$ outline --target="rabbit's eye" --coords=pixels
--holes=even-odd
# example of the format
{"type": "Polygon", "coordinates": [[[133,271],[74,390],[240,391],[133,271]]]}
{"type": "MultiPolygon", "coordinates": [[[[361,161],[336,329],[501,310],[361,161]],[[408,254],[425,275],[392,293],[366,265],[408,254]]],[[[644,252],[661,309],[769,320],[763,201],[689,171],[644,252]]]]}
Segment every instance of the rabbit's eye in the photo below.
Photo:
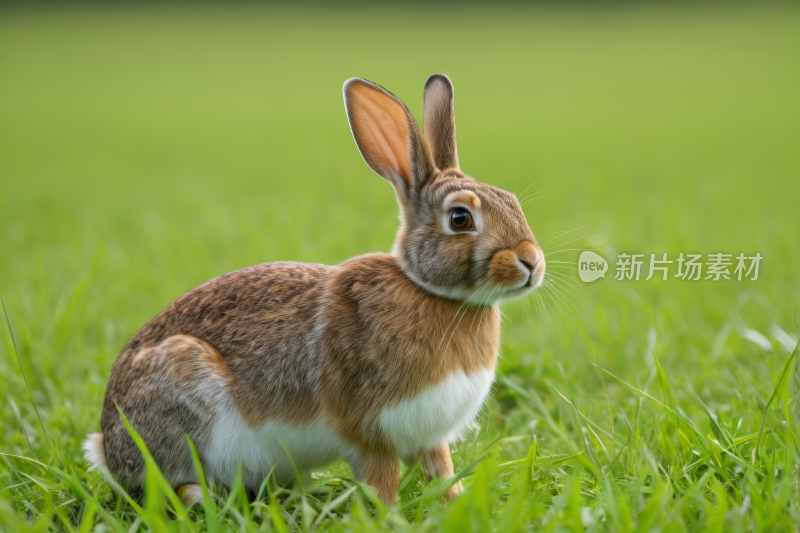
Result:
{"type": "Polygon", "coordinates": [[[451,212],[450,219],[450,224],[452,229],[459,230],[473,229],[473,219],[471,213],[465,209],[461,208],[456,208],[451,212]]]}

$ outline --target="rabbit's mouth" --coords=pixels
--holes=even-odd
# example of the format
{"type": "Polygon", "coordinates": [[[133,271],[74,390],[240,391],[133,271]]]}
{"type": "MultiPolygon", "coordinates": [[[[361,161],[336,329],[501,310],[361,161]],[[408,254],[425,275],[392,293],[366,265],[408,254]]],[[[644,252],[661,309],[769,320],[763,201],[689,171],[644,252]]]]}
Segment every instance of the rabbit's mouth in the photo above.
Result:
{"type": "Polygon", "coordinates": [[[535,289],[542,283],[545,269],[544,255],[538,245],[530,241],[526,240],[515,247],[499,251],[493,255],[489,262],[487,274],[493,285],[506,290],[497,291],[502,295],[500,300],[508,300],[517,298],[535,289]]]}
{"type": "Polygon", "coordinates": [[[529,276],[522,285],[515,288],[509,288],[503,293],[499,301],[509,301],[517,299],[524,296],[538,288],[541,284],[543,279],[543,275],[538,275],[535,270],[530,272],[529,276]]]}
{"type": "Polygon", "coordinates": [[[528,280],[525,285],[529,290],[533,290],[539,287],[543,282],[546,269],[546,264],[543,253],[541,254],[533,269],[530,272],[528,280]]]}
{"type": "Polygon", "coordinates": [[[545,268],[545,263],[541,255],[539,260],[530,265],[519,265],[503,263],[501,268],[490,269],[487,276],[479,289],[474,291],[469,299],[473,303],[480,305],[491,305],[515,300],[524,296],[537,289],[543,283],[545,268]]]}
{"type": "Polygon", "coordinates": [[[536,262],[532,265],[532,268],[528,268],[527,276],[520,284],[505,291],[501,299],[503,301],[509,301],[517,299],[524,296],[537,289],[543,283],[546,267],[543,254],[539,251],[539,256],[536,262]]]}

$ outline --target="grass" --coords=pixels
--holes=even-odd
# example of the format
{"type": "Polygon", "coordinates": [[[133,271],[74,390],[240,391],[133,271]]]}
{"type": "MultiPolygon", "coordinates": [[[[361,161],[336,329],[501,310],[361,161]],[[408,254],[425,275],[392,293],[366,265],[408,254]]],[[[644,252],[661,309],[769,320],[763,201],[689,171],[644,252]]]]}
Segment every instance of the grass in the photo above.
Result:
{"type": "Polygon", "coordinates": [[[608,7],[391,10],[367,7],[319,11],[257,8],[95,8],[3,9],[0,15],[0,283],[19,350],[19,362],[11,335],[0,334],[0,531],[274,530],[537,531],[797,531],[800,515],[796,360],[800,209],[800,98],[800,10],[793,6],[687,7],[608,7]],[[467,491],[444,508],[437,503],[443,482],[424,483],[417,468],[404,469],[400,504],[386,509],[338,463],[316,474],[312,486],[279,487],[267,482],[256,502],[249,502],[238,484],[229,493],[215,489],[195,509],[183,510],[151,467],[145,502],[129,502],[83,462],[79,443],[97,429],[105,382],[121,346],[138,328],[183,292],[218,274],[273,259],[333,263],[357,254],[391,247],[397,211],[390,188],[364,165],[349,134],[341,99],[341,83],[355,75],[386,85],[420,118],[422,83],[437,70],[449,74],[456,85],[460,160],[465,171],[502,188],[540,193],[523,207],[534,232],[547,247],[555,293],[504,306],[504,335],[497,384],[474,430],[454,448],[453,458],[467,491]],[[586,246],[613,260],[617,253],[762,253],[758,281],[615,281],[612,276],[585,286],[569,267],[586,246]]]}

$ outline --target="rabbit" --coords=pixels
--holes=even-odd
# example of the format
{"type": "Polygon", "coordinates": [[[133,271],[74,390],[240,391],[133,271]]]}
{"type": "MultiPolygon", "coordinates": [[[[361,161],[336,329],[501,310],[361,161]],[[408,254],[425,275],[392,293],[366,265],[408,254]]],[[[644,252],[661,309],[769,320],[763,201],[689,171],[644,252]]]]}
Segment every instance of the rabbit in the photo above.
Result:
{"type": "MultiPolygon", "coordinates": [[[[435,73],[424,84],[423,136],[414,117],[400,100],[378,84],[359,78],[348,79],[343,88],[346,113],[355,143],[368,166],[393,186],[400,209],[401,224],[391,253],[367,253],[333,266],[292,262],[269,262],[219,276],[185,293],[139,330],[126,344],[111,371],[101,415],[102,433],[90,435],[84,445],[87,461],[135,491],[143,490],[145,461],[119,416],[118,406],[141,437],[168,481],[189,507],[200,500],[201,490],[186,435],[194,442],[207,480],[230,488],[243,464],[243,481],[248,491],[255,492],[272,470],[277,480],[289,480],[340,459],[387,505],[397,501],[401,461],[411,465],[418,461],[427,480],[454,476],[449,447],[472,425],[492,387],[500,341],[500,302],[518,298],[539,287],[546,272],[545,258],[514,194],[477,181],[460,170],[456,142],[453,85],[447,76],[435,73]]],[[[459,482],[447,491],[445,503],[464,489],[459,482]]]]}

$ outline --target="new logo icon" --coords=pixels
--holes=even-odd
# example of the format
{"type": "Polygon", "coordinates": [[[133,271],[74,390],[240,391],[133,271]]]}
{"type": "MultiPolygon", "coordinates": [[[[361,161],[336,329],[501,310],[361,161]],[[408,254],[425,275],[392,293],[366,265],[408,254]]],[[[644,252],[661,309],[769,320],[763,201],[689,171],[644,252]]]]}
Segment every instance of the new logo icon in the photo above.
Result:
{"type": "Polygon", "coordinates": [[[580,254],[578,265],[579,276],[582,281],[588,283],[596,280],[601,277],[605,277],[605,274],[608,269],[608,264],[602,256],[590,251],[585,251],[580,254]]]}

